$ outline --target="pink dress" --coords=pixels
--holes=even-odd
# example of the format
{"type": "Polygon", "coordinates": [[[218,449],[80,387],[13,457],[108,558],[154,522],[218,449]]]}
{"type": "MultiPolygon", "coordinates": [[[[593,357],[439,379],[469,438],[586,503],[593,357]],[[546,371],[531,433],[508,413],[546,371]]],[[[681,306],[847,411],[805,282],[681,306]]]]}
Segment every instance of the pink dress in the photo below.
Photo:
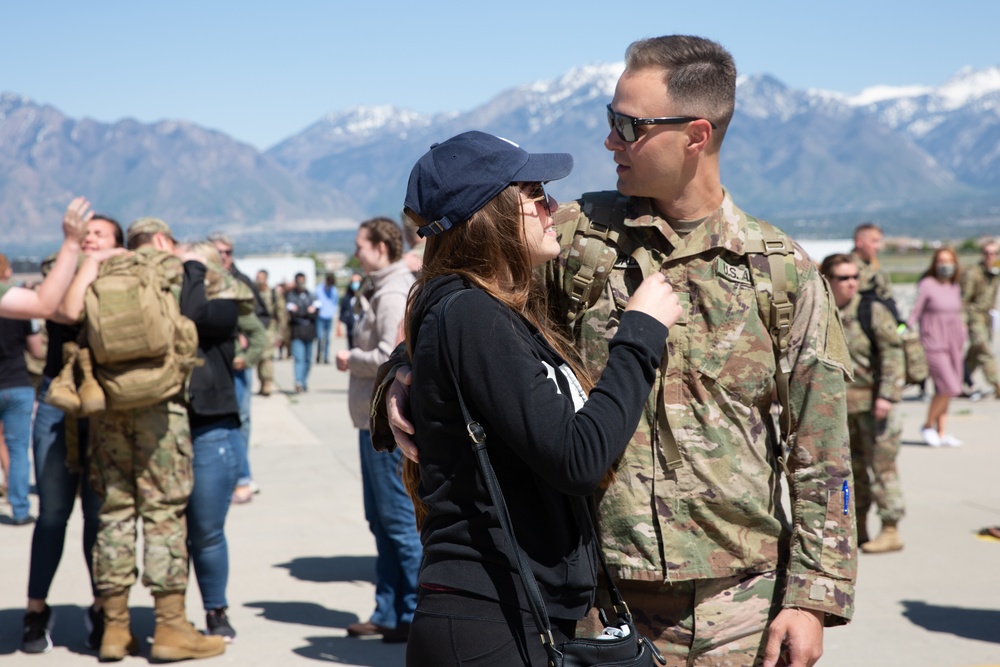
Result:
{"type": "Polygon", "coordinates": [[[936,393],[957,396],[961,394],[963,381],[963,352],[967,336],[962,314],[962,302],[959,284],[943,283],[932,277],[924,277],[918,284],[918,298],[907,323],[912,327],[915,322],[919,323],[920,340],[925,350],[930,374],[936,393]]]}

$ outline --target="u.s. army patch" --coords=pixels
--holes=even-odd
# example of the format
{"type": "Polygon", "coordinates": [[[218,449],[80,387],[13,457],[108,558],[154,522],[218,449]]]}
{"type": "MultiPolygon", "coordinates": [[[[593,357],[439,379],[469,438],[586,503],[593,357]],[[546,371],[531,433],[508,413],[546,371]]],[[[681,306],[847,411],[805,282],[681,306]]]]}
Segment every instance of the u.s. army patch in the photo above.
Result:
{"type": "Polygon", "coordinates": [[[720,256],[717,260],[717,273],[728,280],[739,283],[751,285],[751,278],[749,268],[743,265],[730,265],[720,256]]]}

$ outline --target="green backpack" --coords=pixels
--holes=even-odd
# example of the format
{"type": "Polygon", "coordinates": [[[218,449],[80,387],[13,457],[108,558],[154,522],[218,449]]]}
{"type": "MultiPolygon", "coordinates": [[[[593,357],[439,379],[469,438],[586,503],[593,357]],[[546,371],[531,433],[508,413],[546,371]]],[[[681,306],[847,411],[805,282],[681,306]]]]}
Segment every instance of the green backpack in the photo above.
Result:
{"type": "Polygon", "coordinates": [[[86,292],[84,336],[94,362],[94,374],[105,393],[108,410],[126,410],[154,405],[183,392],[193,368],[198,364],[197,353],[198,339],[195,324],[181,313],[174,288],[179,288],[183,278],[183,267],[179,259],[167,253],[138,251],[112,257],[101,264],[98,277],[86,292]]]}

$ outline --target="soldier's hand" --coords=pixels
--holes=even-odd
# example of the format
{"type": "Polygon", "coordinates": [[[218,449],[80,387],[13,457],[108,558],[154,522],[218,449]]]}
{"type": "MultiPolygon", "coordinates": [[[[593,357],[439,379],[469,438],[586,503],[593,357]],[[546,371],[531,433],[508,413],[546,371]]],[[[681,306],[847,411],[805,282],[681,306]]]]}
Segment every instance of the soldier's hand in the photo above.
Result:
{"type": "Polygon", "coordinates": [[[783,608],[768,627],[763,666],[768,667],[786,666],[791,667],[812,667],[823,654],[823,637],[824,613],[807,609],[783,608]],[[783,657],[787,650],[787,658],[783,657]]]}
{"type": "Polygon", "coordinates": [[[880,397],[875,400],[873,411],[873,414],[876,420],[883,420],[887,418],[891,412],[894,404],[888,400],[880,397]]]}
{"type": "Polygon", "coordinates": [[[386,399],[387,413],[391,430],[397,445],[405,457],[418,464],[418,449],[412,436],[415,432],[414,426],[409,420],[408,399],[412,377],[409,366],[405,366],[397,370],[395,379],[386,391],[386,399]]]}
{"type": "Polygon", "coordinates": [[[680,318],[681,308],[677,295],[673,293],[672,288],[660,272],[646,278],[632,295],[626,307],[626,311],[635,310],[646,313],[668,327],[672,326],[680,318]]]}
{"type": "Polygon", "coordinates": [[[87,199],[83,197],[76,197],[71,202],[65,212],[62,225],[65,239],[78,243],[82,243],[86,235],[87,223],[92,219],[94,214],[87,199]]]}

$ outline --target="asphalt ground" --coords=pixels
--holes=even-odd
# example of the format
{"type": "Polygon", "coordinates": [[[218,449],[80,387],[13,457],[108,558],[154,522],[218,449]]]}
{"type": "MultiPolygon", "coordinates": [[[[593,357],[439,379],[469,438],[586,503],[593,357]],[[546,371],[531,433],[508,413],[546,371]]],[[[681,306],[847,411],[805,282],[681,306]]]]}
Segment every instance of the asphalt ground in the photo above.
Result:
{"type": "MultiPolygon", "coordinates": [[[[346,409],[347,376],[332,365],[313,366],[308,394],[293,395],[291,361],[276,362],[277,381],[283,391],[269,397],[253,397],[251,461],[260,492],[250,504],[232,507],[227,524],[230,553],[229,616],[239,635],[223,656],[203,661],[207,665],[235,664],[253,666],[328,664],[384,666],[404,665],[405,647],[345,636],[348,623],[367,619],[373,609],[374,542],[364,521],[356,435],[346,409]]],[[[904,421],[904,443],[899,460],[908,516],[899,524],[906,549],[894,554],[860,555],[855,617],[850,625],[826,630],[823,667],[980,667],[1000,664],[1000,543],[976,536],[981,527],[1000,524],[1000,400],[991,398],[976,402],[958,399],[952,404],[951,431],[966,443],[962,448],[929,448],[918,437],[927,405],[911,397],[898,406],[904,421]]],[[[18,651],[32,528],[0,525],[0,666],[94,664],[97,655],[84,648],[84,616],[90,590],[80,547],[82,523],[78,508],[70,521],[64,555],[48,601],[57,613],[53,650],[47,655],[25,655],[18,651]]],[[[152,598],[139,584],[132,593],[133,629],[140,638],[151,637],[153,626],[152,598]]],[[[198,628],[205,627],[200,596],[193,580],[187,598],[188,615],[198,628]]],[[[123,665],[147,663],[150,645],[144,641],[139,656],[124,659],[123,665]]],[[[877,519],[872,520],[871,532],[877,534],[877,519]]]]}

